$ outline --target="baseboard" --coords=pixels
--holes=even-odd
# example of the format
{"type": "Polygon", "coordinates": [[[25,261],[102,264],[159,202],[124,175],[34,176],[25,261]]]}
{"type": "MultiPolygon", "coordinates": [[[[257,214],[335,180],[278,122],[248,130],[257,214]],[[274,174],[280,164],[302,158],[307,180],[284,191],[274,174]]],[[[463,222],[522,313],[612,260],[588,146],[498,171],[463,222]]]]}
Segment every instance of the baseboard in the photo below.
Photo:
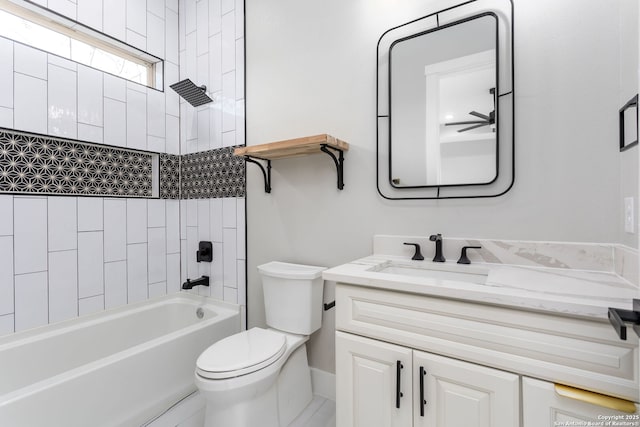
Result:
{"type": "Polygon", "coordinates": [[[336,385],[335,374],[320,370],[316,368],[310,367],[313,393],[314,395],[318,395],[334,401],[335,401],[336,397],[336,385]]]}

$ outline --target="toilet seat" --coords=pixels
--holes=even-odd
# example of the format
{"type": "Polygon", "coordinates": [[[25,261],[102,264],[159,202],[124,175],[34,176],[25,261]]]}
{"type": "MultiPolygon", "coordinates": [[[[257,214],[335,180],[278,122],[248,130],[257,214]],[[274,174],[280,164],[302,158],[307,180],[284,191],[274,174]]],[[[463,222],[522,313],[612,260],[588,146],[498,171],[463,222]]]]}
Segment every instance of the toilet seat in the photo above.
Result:
{"type": "Polygon", "coordinates": [[[212,345],[200,355],[196,363],[197,367],[196,371],[199,376],[209,379],[223,379],[236,377],[252,373],[272,364],[282,356],[286,349],[286,335],[274,331],[255,327],[223,339],[212,345]]]}

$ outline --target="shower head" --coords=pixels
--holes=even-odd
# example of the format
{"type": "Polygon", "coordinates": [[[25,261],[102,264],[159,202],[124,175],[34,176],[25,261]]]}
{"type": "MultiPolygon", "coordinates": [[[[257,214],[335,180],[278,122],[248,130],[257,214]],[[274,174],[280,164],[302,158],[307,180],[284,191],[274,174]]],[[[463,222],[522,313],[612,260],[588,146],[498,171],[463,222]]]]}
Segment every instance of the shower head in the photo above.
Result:
{"type": "Polygon", "coordinates": [[[193,106],[197,107],[214,101],[206,94],[206,86],[196,86],[190,79],[186,79],[169,86],[180,96],[193,106]]]}

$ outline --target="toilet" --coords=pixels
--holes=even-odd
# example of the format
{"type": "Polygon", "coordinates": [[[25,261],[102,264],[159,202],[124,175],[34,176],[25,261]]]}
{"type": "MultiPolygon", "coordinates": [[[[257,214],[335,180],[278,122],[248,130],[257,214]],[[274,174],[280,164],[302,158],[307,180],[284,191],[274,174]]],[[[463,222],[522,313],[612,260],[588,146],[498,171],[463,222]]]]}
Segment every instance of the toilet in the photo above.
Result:
{"type": "Polygon", "coordinates": [[[323,291],[322,267],[276,262],[271,262],[257,267],[262,278],[267,329],[255,327],[218,341],[205,350],[197,359],[195,377],[195,383],[206,402],[205,427],[286,427],[302,412],[312,399],[311,381],[307,358],[306,345],[309,335],[321,327],[323,291]]]}

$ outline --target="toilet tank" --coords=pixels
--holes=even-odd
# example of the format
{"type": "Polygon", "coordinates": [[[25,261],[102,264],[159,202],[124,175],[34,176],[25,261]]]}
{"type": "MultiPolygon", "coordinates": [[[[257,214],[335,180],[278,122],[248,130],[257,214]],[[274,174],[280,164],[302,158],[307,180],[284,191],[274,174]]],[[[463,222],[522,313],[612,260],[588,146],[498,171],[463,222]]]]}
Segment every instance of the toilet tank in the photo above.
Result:
{"type": "Polygon", "coordinates": [[[280,262],[271,262],[257,267],[262,277],[266,319],[267,326],[286,332],[304,335],[309,335],[321,327],[323,292],[323,286],[322,271],[327,268],[321,267],[280,262]]]}

